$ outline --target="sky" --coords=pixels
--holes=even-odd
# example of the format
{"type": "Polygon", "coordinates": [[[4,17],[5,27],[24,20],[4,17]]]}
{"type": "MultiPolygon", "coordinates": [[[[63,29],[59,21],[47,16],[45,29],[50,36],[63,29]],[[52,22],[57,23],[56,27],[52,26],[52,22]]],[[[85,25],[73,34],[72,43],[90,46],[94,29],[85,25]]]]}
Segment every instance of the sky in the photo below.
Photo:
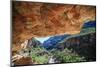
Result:
{"type": "Polygon", "coordinates": [[[51,37],[35,37],[35,39],[36,39],[42,43],[50,38],[51,37]]]}

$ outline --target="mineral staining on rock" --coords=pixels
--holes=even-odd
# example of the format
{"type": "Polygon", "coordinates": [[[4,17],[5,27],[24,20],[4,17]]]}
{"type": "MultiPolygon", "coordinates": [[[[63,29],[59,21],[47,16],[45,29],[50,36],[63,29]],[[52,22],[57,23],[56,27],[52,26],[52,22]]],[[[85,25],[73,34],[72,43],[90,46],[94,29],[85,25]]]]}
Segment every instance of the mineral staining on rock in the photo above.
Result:
{"type": "Polygon", "coordinates": [[[95,20],[95,6],[89,6],[79,5],[63,4],[65,5],[61,4],[56,4],[46,3],[42,3],[26,2],[15,2],[17,1],[13,2],[13,18],[12,16],[13,20],[13,30],[14,28],[13,32],[14,37],[13,37],[14,39],[19,36],[19,38],[26,39],[28,39],[35,36],[38,37],[48,36],[53,35],[70,34],[75,34],[79,33],[81,29],[83,24],[85,23],[83,22],[90,20],[88,21],[95,20]]]}

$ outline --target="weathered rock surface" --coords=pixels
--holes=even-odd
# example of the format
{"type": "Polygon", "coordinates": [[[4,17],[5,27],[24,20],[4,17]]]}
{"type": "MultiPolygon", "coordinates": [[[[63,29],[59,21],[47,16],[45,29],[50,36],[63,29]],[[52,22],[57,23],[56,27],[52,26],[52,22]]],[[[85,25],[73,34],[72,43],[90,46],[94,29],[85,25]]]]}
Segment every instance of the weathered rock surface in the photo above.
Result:
{"type": "Polygon", "coordinates": [[[32,58],[28,57],[23,57],[19,59],[14,62],[15,67],[16,66],[25,65],[29,65],[36,64],[36,62],[34,62],[33,63],[32,58]]]}
{"type": "Polygon", "coordinates": [[[40,37],[53,35],[68,34],[74,34],[79,33],[82,26],[85,21],[91,20],[95,20],[96,9],[95,6],[76,5],[66,4],[68,5],[64,4],[58,4],[42,3],[26,2],[20,2],[16,1],[14,2],[13,3],[13,18],[12,16],[13,22],[12,21],[13,25],[13,42],[17,42],[17,40],[20,40],[21,43],[23,40],[31,39],[30,38],[35,36],[40,37]]]}

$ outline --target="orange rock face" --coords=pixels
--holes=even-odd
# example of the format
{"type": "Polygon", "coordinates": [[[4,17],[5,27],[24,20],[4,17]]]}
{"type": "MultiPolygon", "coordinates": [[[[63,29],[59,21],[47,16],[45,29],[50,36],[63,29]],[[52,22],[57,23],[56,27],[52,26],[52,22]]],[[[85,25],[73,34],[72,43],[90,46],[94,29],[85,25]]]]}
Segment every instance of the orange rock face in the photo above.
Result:
{"type": "Polygon", "coordinates": [[[69,34],[75,34],[79,33],[85,21],[88,21],[95,20],[96,14],[96,7],[94,6],[77,5],[65,4],[57,4],[45,3],[41,3],[29,2],[13,1],[12,6],[13,7],[12,12],[13,12],[12,15],[12,24],[13,28],[12,26],[13,38],[12,38],[13,40],[13,44],[17,44],[17,45],[22,43],[24,41],[29,39],[33,37],[41,37],[54,35],[69,34]]]}
{"type": "Polygon", "coordinates": [[[15,65],[30,65],[35,64],[35,61],[34,63],[30,57],[23,57],[21,58],[20,59],[15,61],[15,63],[14,61],[15,65]]]}

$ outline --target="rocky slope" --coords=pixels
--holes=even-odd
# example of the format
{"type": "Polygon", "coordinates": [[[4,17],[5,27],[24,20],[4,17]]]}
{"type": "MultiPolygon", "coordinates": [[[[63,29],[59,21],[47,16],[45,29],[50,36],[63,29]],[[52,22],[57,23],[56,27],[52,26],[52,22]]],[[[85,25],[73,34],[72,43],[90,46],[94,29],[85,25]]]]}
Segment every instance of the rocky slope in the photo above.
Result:
{"type": "Polygon", "coordinates": [[[24,65],[37,64],[37,62],[33,61],[31,56],[30,56],[33,48],[40,47],[41,47],[41,43],[37,40],[34,38],[32,38],[27,41],[29,42],[25,41],[25,42],[20,45],[22,46],[17,45],[13,45],[12,52],[12,63],[13,61],[12,66],[15,65],[24,65]]]}

